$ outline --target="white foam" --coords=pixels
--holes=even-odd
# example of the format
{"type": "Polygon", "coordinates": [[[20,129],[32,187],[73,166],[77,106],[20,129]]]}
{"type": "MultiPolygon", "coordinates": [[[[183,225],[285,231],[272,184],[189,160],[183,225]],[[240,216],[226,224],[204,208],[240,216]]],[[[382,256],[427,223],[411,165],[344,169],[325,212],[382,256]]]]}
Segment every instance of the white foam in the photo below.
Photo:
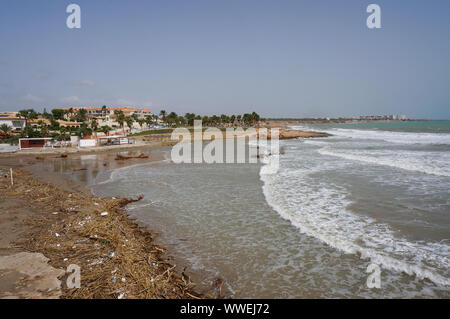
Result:
{"type": "Polygon", "coordinates": [[[438,284],[446,286],[450,285],[450,280],[442,274],[442,269],[448,269],[450,265],[449,261],[450,247],[444,243],[438,243],[410,242],[405,239],[395,237],[388,225],[377,223],[373,218],[357,215],[347,209],[350,203],[347,199],[346,190],[339,186],[320,182],[308,175],[323,168],[315,165],[311,161],[300,167],[293,165],[294,161],[298,161],[298,154],[287,154],[282,159],[280,170],[278,174],[268,174],[264,165],[259,174],[264,184],[263,191],[269,205],[283,217],[288,220],[302,232],[344,252],[353,254],[360,253],[362,258],[368,258],[373,262],[379,264],[388,269],[413,275],[419,278],[427,278],[438,284]]]}
{"type": "Polygon", "coordinates": [[[304,126],[294,126],[291,128],[295,129],[317,131],[325,132],[336,136],[356,139],[373,140],[382,140],[390,143],[403,144],[435,144],[450,145],[450,134],[446,133],[428,133],[406,132],[402,132],[375,130],[349,129],[340,128],[324,129],[323,130],[314,127],[304,126]]]}
{"type": "MultiPolygon", "coordinates": [[[[406,152],[400,153],[402,152],[395,153],[391,152],[390,154],[376,156],[370,155],[364,155],[363,151],[358,152],[361,154],[356,154],[349,151],[345,152],[332,150],[328,148],[323,148],[318,150],[319,153],[323,155],[333,156],[355,161],[387,166],[405,170],[418,172],[440,176],[450,177],[450,169],[448,166],[448,162],[440,162],[435,159],[428,159],[425,157],[419,157],[418,151],[412,154],[406,152]]],[[[372,154],[376,154],[376,152],[371,152],[372,154]]]]}

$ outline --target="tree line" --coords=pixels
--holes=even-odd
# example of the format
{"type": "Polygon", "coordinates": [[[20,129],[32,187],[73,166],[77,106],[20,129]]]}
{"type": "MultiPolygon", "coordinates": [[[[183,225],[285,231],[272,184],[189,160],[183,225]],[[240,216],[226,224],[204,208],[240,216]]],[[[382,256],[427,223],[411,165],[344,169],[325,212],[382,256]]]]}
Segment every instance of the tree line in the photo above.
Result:
{"type": "MultiPolygon", "coordinates": [[[[17,117],[25,119],[25,128],[17,135],[12,135],[12,128],[6,124],[0,125],[0,135],[5,139],[12,137],[16,138],[23,137],[51,137],[63,140],[70,139],[70,135],[76,135],[82,137],[92,135],[93,133],[102,132],[108,135],[114,128],[107,125],[99,126],[98,121],[94,118],[89,121],[86,109],[81,108],[76,110],[72,108],[68,109],[53,109],[50,113],[45,110],[41,114],[32,109],[23,109],[18,112],[17,117]],[[60,126],[58,120],[67,120],[80,123],[79,127],[68,127],[60,126]],[[37,129],[29,125],[29,121],[38,119],[43,118],[48,120],[49,124],[42,120],[37,121],[37,129]]],[[[202,126],[251,126],[258,125],[261,120],[260,116],[255,112],[238,115],[224,115],[226,114],[208,116],[191,113],[185,113],[184,116],[173,112],[168,113],[166,110],[161,110],[158,115],[152,114],[142,118],[135,114],[128,116],[121,110],[114,110],[115,120],[119,125],[121,129],[125,129],[125,125],[131,129],[136,122],[142,129],[145,124],[149,126],[160,124],[162,123],[170,127],[193,126],[195,120],[202,120],[202,126]]],[[[108,114],[108,108],[104,105],[101,112],[103,117],[108,114]]]]}
{"type": "Polygon", "coordinates": [[[193,113],[187,113],[183,116],[179,115],[174,112],[170,112],[169,114],[164,110],[160,110],[160,118],[162,121],[170,126],[193,126],[195,120],[202,120],[202,126],[250,126],[257,125],[262,120],[260,116],[255,112],[250,113],[246,113],[242,115],[224,115],[226,114],[208,116],[206,115],[197,115],[193,113]]]}

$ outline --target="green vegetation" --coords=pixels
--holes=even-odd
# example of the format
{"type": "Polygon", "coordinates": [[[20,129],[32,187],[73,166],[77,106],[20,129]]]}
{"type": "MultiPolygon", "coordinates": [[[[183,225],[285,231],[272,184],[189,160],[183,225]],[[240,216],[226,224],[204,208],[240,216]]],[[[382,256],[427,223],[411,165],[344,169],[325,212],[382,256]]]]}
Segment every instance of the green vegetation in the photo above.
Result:
{"type": "Polygon", "coordinates": [[[163,110],[160,113],[160,119],[170,127],[193,126],[195,120],[202,120],[202,125],[205,126],[223,127],[226,126],[251,126],[258,125],[261,120],[260,116],[255,112],[250,113],[246,113],[242,115],[233,115],[229,116],[224,114],[219,115],[205,116],[197,115],[193,113],[187,113],[183,116],[178,116],[175,112],[171,112],[167,115],[167,111],[163,110]]]}
{"type": "Polygon", "coordinates": [[[156,134],[163,134],[172,133],[173,129],[154,129],[150,130],[144,131],[129,135],[130,136],[140,136],[156,134]]]}
{"type": "MultiPolygon", "coordinates": [[[[144,118],[135,113],[130,116],[126,116],[124,112],[120,110],[114,111],[114,120],[119,124],[112,127],[106,125],[100,126],[96,118],[92,118],[87,114],[87,110],[82,108],[78,109],[68,108],[70,109],[52,109],[50,113],[45,109],[41,114],[32,109],[28,109],[20,110],[17,114],[18,117],[25,119],[25,127],[19,132],[14,131],[13,129],[5,124],[0,126],[0,138],[6,142],[17,143],[18,138],[52,137],[59,140],[69,140],[71,136],[76,136],[85,137],[98,132],[102,132],[107,135],[119,126],[123,130],[125,125],[131,129],[136,122],[142,130],[145,126],[159,125],[163,124],[166,128],[158,129],[151,129],[131,135],[132,136],[137,136],[172,133],[173,129],[179,127],[186,127],[193,133],[194,120],[202,120],[203,131],[209,127],[214,127],[224,130],[228,127],[247,127],[258,126],[261,120],[260,116],[256,112],[248,113],[241,115],[224,115],[226,114],[208,116],[191,113],[187,113],[183,116],[174,112],[160,111],[159,116],[155,114],[148,115],[144,118]],[[80,127],[65,127],[60,125],[59,120],[67,120],[80,123],[80,127]],[[30,121],[38,119],[38,121],[33,121],[30,125],[30,121]]],[[[102,116],[107,116],[108,112],[108,108],[104,105],[101,109],[102,116]]]]}
{"type": "Polygon", "coordinates": [[[27,125],[28,120],[36,119],[38,117],[38,113],[37,113],[32,109],[26,109],[24,110],[20,110],[17,114],[18,117],[20,118],[24,118],[25,120],[25,125],[27,125]]]}
{"type": "Polygon", "coordinates": [[[9,137],[11,133],[12,129],[9,125],[5,124],[1,124],[3,125],[0,125],[0,132],[1,136],[5,138],[5,139],[9,137]]]}

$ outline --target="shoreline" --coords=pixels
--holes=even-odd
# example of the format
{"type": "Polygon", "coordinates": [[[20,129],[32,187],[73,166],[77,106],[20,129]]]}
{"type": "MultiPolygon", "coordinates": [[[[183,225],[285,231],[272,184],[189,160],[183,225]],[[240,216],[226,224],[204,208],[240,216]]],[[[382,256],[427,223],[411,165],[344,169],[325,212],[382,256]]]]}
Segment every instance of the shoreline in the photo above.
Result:
{"type": "MultiPolygon", "coordinates": [[[[2,232],[9,234],[4,239],[0,248],[0,258],[8,256],[19,259],[22,253],[43,255],[47,260],[42,266],[58,272],[58,278],[47,276],[47,280],[62,282],[51,287],[53,295],[43,294],[38,290],[32,290],[36,282],[40,283],[40,277],[45,277],[48,272],[28,275],[12,267],[5,269],[0,268],[0,273],[4,272],[16,274],[5,283],[0,280],[0,298],[164,298],[205,298],[193,290],[195,286],[187,275],[164,257],[165,249],[155,244],[153,235],[138,222],[127,215],[124,206],[136,200],[130,199],[101,198],[93,195],[89,188],[66,177],[57,172],[45,179],[27,168],[29,156],[22,156],[19,161],[15,157],[15,162],[11,163],[11,157],[0,158],[0,167],[14,166],[14,187],[2,182],[2,203],[20,203],[1,215],[2,232]],[[64,284],[67,277],[65,270],[69,264],[77,264],[81,269],[81,289],[67,289],[64,284]],[[22,219],[14,223],[3,222],[12,216],[21,214],[22,219]],[[19,288],[22,282],[32,287],[24,290],[19,288]],[[101,212],[108,212],[107,216],[102,216],[101,212]],[[14,236],[19,228],[20,236],[14,236]],[[119,270],[123,272],[119,278],[119,270]]],[[[49,157],[50,159],[62,161],[66,159],[49,157]]]]}
{"type": "MultiPolygon", "coordinates": [[[[171,140],[171,133],[164,133],[162,134],[153,134],[137,136],[132,136],[136,140],[136,144],[117,145],[105,146],[100,146],[80,148],[71,147],[65,148],[33,148],[18,150],[11,152],[0,152],[0,159],[9,157],[26,156],[46,156],[58,154],[63,156],[69,154],[91,154],[127,151],[134,151],[143,150],[151,148],[155,149],[158,148],[172,146],[178,143],[180,140],[171,140]]],[[[328,137],[332,135],[322,132],[287,129],[288,124],[281,123],[274,126],[268,126],[267,128],[279,128],[279,139],[311,138],[324,137],[328,137]]],[[[226,136],[214,136],[214,138],[221,139],[226,139],[226,136]]],[[[211,140],[212,136],[201,138],[205,141],[211,140]]],[[[245,136],[245,133],[241,134],[238,133],[234,138],[241,136],[245,136]]],[[[272,138],[270,132],[266,136],[268,140],[272,138]]],[[[195,141],[195,137],[192,133],[191,138],[195,141]]],[[[255,128],[256,132],[259,132],[259,128],[255,128]]]]}
{"type": "MultiPolygon", "coordinates": [[[[175,143],[172,141],[163,140],[156,143],[99,149],[84,149],[79,152],[67,152],[63,149],[44,153],[36,152],[21,152],[9,154],[0,154],[0,168],[11,168],[18,173],[15,177],[15,185],[2,194],[3,202],[22,202],[13,211],[7,210],[3,219],[19,211],[25,218],[18,224],[10,225],[9,231],[19,228],[23,231],[23,238],[10,238],[7,248],[0,246],[0,256],[17,252],[38,253],[48,258],[48,265],[61,272],[58,277],[63,285],[67,279],[67,274],[63,274],[68,262],[74,262],[82,268],[82,278],[88,281],[87,285],[78,289],[56,289],[57,298],[223,298],[220,285],[207,290],[203,288],[204,294],[194,291],[195,285],[183,270],[171,264],[175,261],[155,240],[154,236],[156,232],[128,215],[124,206],[135,200],[127,199],[102,198],[93,195],[89,186],[74,179],[62,172],[39,172],[40,162],[56,161],[63,163],[80,160],[81,156],[92,155],[101,156],[96,165],[89,163],[87,167],[99,166],[106,170],[110,170],[156,161],[152,155],[149,159],[134,159],[118,161],[113,158],[115,154],[123,152],[139,152],[159,150],[175,143]],[[136,251],[116,254],[122,245],[130,245],[129,240],[136,251]],[[117,264],[128,267],[125,275],[117,280],[117,264]],[[36,205],[41,208],[43,212],[26,211],[36,205]],[[134,259],[148,255],[152,262],[134,259]],[[123,283],[124,289],[112,289],[118,283],[123,283]],[[82,228],[90,222],[93,226],[88,230],[82,228]],[[129,277],[136,283],[128,287],[129,277]],[[60,241],[58,247],[52,246],[56,240],[60,241]],[[108,212],[108,216],[101,216],[101,212],[108,212]],[[91,264],[95,261],[101,260],[100,264],[91,264]],[[153,269],[154,265],[162,265],[157,269],[153,269]],[[100,243],[107,243],[104,248],[100,243]],[[109,215],[113,221],[108,222],[109,215]],[[154,278],[158,278],[156,284],[154,278]]],[[[49,297],[44,295],[23,294],[14,292],[9,295],[21,298],[33,297],[44,298],[49,297]]],[[[73,175],[86,168],[72,168],[73,175]]],[[[2,285],[0,281],[0,298],[2,295],[2,285]]],[[[33,278],[26,278],[28,282],[33,282],[33,278]]]]}

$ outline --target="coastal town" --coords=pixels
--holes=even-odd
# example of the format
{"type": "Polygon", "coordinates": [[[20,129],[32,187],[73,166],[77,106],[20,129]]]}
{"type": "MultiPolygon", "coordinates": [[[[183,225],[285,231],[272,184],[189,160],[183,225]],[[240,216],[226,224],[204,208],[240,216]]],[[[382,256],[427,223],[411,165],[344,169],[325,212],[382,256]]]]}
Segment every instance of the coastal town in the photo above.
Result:
{"type": "Polygon", "coordinates": [[[192,127],[194,120],[202,120],[203,125],[216,127],[259,126],[263,121],[256,112],[239,115],[220,115],[204,116],[187,113],[183,116],[162,110],[156,115],[146,108],[120,107],[109,107],[103,106],[96,108],[87,107],[52,109],[50,113],[45,109],[41,114],[32,109],[26,109],[15,112],[6,112],[0,113],[0,139],[3,144],[17,145],[18,149],[43,148],[92,147],[110,145],[131,144],[135,143],[135,139],[129,139],[130,136],[142,136],[148,134],[166,134],[176,127],[192,127]]]}
{"type": "MultiPolygon", "coordinates": [[[[238,115],[197,115],[193,113],[181,115],[163,110],[156,114],[147,108],[123,107],[108,107],[104,105],[100,107],[82,107],[56,108],[48,112],[45,108],[41,114],[33,109],[24,109],[17,112],[0,112],[0,141],[3,146],[3,152],[37,148],[78,148],[132,144],[136,144],[136,136],[159,136],[170,133],[175,127],[192,127],[194,120],[201,120],[204,127],[232,128],[237,127],[268,127],[281,126],[293,123],[349,123],[373,121],[406,121],[407,117],[403,115],[395,115],[328,118],[280,119],[265,119],[255,112],[238,115]]],[[[291,133],[284,136],[301,137],[291,133]]]]}

